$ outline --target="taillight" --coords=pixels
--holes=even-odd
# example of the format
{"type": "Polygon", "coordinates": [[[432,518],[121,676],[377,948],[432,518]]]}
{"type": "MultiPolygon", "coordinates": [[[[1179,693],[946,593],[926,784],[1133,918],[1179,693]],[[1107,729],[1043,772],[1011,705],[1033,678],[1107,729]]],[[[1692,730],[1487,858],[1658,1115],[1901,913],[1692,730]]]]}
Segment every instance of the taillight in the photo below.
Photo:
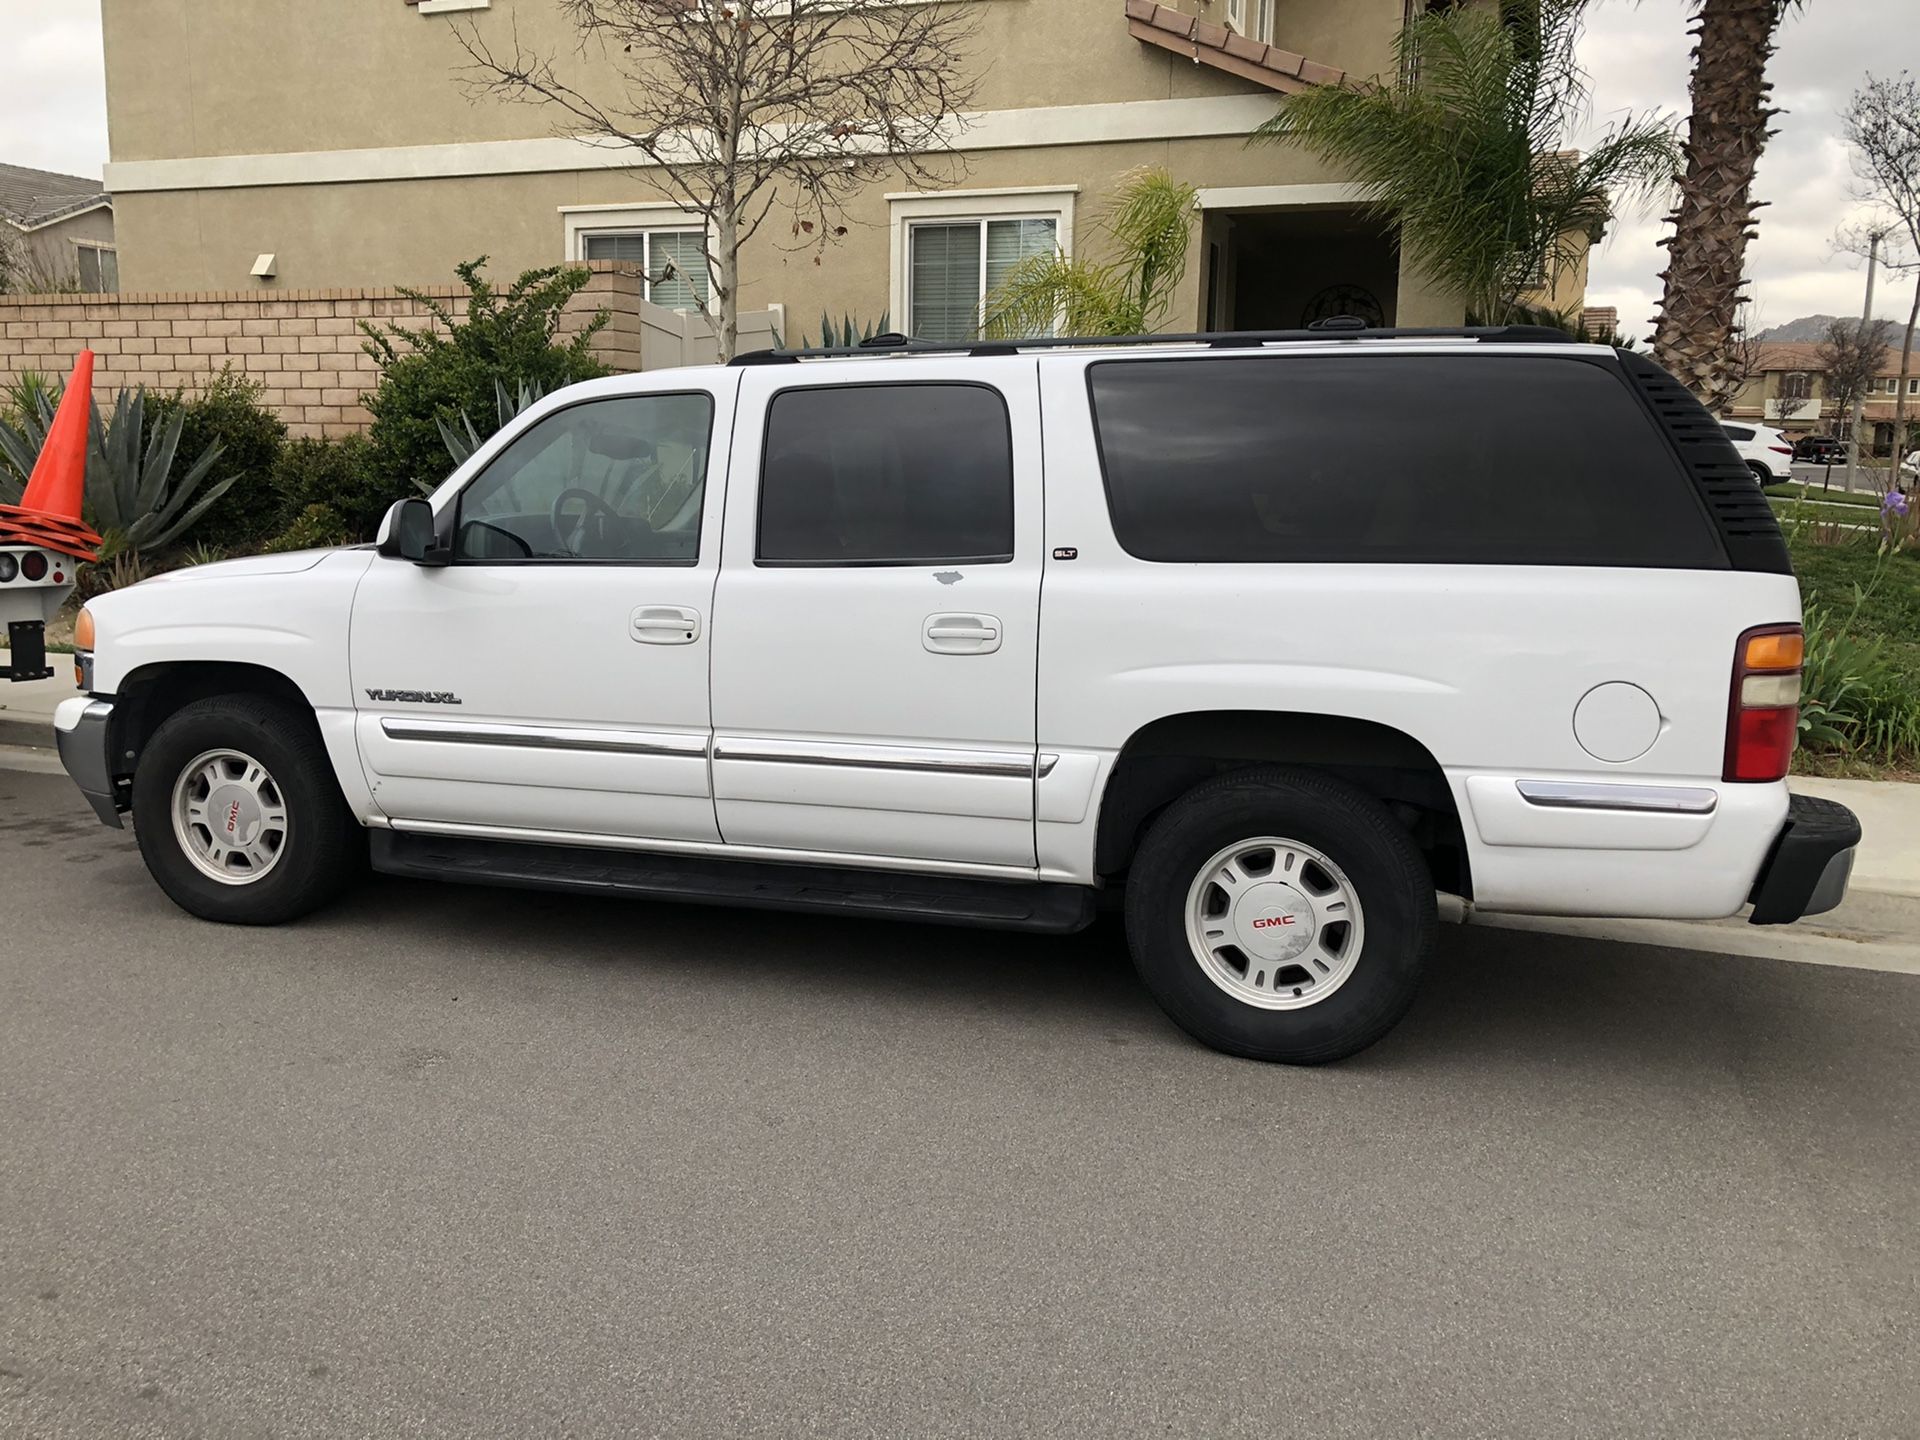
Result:
{"type": "Polygon", "coordinates": [[[1793,453],[1792,447],[1775,445],[1769,447],[1771,452],[1791,456],[1793,453]]]}
{"type": "Polygon", "coordinates": [[[1774,782],[1786,777],[1796,739],[1804,649],[1804,633],[1798,624],[1750,628],[1739,638],[1733,670],[1728,733],[1723,779],[1728,782],[1774,782]]]}

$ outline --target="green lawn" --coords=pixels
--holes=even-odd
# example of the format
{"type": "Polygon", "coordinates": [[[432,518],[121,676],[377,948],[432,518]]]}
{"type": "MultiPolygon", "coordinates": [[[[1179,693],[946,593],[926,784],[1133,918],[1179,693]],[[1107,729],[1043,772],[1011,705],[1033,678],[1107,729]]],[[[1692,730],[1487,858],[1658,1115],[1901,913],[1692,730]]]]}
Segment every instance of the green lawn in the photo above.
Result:
{"type": "Polygon", "coordinates": [[[1832,624],[1857,641],[1879,644],[1884,661],[1879,680],[1862,690],[1855,688],[1842,707],[1852,718],[1856,747],[1849,753],[1831,746],[1803,748],[1794,757],[1797,772],[1913,780],[1920,765],[1920,685],[1920,554],[1911,549],[1881,560],[1869,535],[1849,543],[1819,545],[1804,535],[1789,542],[1806,609],[1825,609],[1832,624]],[[1869,738],[1877,726],[1903,727],[1904,738],[1875,745],[1869,738]],[[1856,586],[1869,593],[1856,605],[1856,586]]]}
{"type": "Polygon", "coordinates": [[[1858,490],[1848,494],[1837,482],[1828,490],[1817,484],[1805,485],[1793,483],[1767,487],[1765,494],[1775,502],[1791,501],[1803,496],[1812,501],[1878,508],[1882,495],[1877,491],[1858,490]]]}

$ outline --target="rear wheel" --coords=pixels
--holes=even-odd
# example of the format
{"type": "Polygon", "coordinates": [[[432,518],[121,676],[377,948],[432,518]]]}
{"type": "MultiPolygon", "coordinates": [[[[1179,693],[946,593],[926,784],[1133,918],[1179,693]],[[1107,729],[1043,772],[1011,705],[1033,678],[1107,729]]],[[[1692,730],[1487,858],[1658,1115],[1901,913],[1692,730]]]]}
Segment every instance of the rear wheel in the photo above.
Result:
{"type": "Polygon", "coordinates": [[[176,904],[202,918],[236,924],[272,924],[302,916],[335,897],[356,872],[364,855],[364,840],[341,796],[323,744],[309,717],[261,696],[218,696],[188,704],[159,725],[140,756],[133,783],[134,828],[143,856],[154,879],[176,904]]]}
{"type": "Polygon", "coordinates": [[[1202,784],[1167,808],[1149,830],[1128,876],[1126,905],[1130,949],[1143,981],[1172,1019],[1204,1044],[1248,1058],[1306,1064],[1342,1059],[1381,1038],[1409,1007],[1436,935],[1435,895],[1425,861],[1402,827],[1371,795],[1318,772],[1273,767],[1236,772],[1202,784]]]}

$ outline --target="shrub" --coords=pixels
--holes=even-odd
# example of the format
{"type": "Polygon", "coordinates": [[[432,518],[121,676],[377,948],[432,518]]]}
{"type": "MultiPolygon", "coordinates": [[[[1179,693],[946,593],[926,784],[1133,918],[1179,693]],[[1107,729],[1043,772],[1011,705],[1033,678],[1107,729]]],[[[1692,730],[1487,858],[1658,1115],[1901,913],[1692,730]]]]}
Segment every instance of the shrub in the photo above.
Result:
{"type": "Polygon", "coordinates": [[[477,437],[484,440],[496,427],[496,383],[511,391],[524,384],[546,391],[610,373],[590,352],[591,339],[611,318],[602,310],[580,332],[561,344],[555,340],[565,307],[590,277],[584,268],[550,267],[526,271],[502,292],[484,280],[485,256],[455,267],[468,292],[465,315],[457,318],[444,303],[405,289],[401,292],[427,309],[433,323],[420,328],[362,323],[367,352],[381,369],[380,379],[364,403],[374,419],[370,434],[374,467],[395,496],[416,493],[414,484],[438,485],[453,469],[441,432],[441,426],[458,427],[463,413],[487,428],[477,437]]]}
{"type": "Polygon", "coordinates": [[[374,464],[373,447],[366,437],[354,435],[332,440],[295,438],[282,449],[272,486],[277,503],[276,531],[284,531],[314,506],[323,507],[334,515],[343,530],[343,541],[371,539],[392,502],[416,492],[409,483],[386,480],[374,464]]]}
{"type": "Polygon", "coordinates": [[[263,547],[263,553],[275,553],[336,546],[348,543],[352,538],[340,516],[324,504],[312,504],[305,507],[282,534],[263,547]]]}
{"type": "Polygon", "coordinates": [[[217,440],[222,448],[217,477],[232,477],[234,483],[195,525],[195,538],[206,544],[237,550],[252,549],[279,531],[284,517],[273,493],[272,475],[286,439],[286,423],[260,403],[263,385],[227,367],[197,394],[150,397],[147,408],[147,431],[149,438],[177,414],[183,416],[180,444],[181,454],[199,455],[217,440]]]}

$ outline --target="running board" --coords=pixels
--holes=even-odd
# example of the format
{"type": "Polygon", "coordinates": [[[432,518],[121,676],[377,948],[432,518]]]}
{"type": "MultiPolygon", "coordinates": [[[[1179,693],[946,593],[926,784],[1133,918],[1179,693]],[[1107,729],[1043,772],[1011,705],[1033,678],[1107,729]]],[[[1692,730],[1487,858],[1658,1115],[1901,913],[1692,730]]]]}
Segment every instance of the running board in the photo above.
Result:
{"type": "Polygon", "coordinates": [[[370,832],[372,868],[391,875],[557,891],[628,895],[656,900],[855,915],[994,929],[1071,933],[1092,923],[1096,898],[1091,888],[1055,883],[1029,883],[608,850],[375,830],[370,832]]]}

